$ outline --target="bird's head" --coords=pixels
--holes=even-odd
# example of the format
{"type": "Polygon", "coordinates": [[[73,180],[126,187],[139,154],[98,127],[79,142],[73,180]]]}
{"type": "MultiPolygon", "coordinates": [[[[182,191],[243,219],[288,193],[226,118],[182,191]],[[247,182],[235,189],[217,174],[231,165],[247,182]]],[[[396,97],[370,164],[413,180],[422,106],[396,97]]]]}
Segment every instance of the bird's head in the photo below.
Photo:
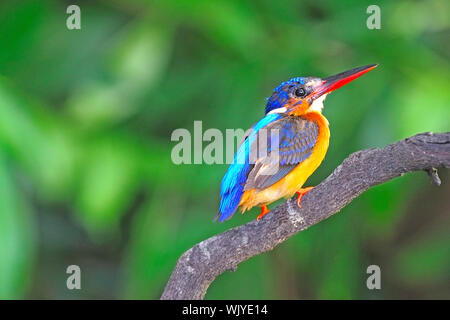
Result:
{"type": "Polygon", "coordinates": [[[291,79],[282,83],[274,90],[272,95],[267,100],[265,114],[274,113],[280,113],[292,115],[300,115],[315,111],[321,113],[323,106],[323,102],[328,93],[337,89],[375,68],[378,64],[374,64],[357,68],[334,75],[324,79],[313,77],[299,77],[291,79]]]}

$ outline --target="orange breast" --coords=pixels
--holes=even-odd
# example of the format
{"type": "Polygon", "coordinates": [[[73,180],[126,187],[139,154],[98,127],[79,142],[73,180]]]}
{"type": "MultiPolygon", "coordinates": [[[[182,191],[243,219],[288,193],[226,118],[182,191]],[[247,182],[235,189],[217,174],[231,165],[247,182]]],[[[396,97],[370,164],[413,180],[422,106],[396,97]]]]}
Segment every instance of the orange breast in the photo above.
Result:
{"type": "Polygon", "coordinates": [[[299,164],[288,174],[277,182],[266,189],[261,190],[251,189],[244,192],[239,205],[242,212],[250,209],[255,206],[260,206],[269,204],[283,197],[292,197],[303,185],[311,174],[318,168],[325,156],[329,145],[330,132],[328,126],[328,120],[319,112],[312,112],[302,115],[302,118],[316,122],[319,128],[319,132],[317,140],[310,157],[299,164]]]}

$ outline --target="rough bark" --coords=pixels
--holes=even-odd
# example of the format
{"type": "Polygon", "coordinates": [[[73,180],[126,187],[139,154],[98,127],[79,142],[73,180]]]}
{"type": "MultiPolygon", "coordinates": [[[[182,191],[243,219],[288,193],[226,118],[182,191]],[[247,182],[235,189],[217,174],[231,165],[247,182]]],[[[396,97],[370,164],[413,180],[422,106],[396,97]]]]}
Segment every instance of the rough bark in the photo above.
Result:
{"type": "Polygon", "coordinates": [[[293,235],[325,219],[338,212],[355,198],[369,188],[385,182],[409,172],[426,170],[435,184],[441,184],[435,168],[450,168],[450,132],[446,133],[422,133],[403,140],[381,149],[371,149],[355,152],[343,161],[326,180],[321,183],[303,197],[301,209],[296,204],[295,199],[291,199],[282,204],[258,221],[253,221],[244,225],[231,229],[203,241],[199,243],[187,251],[180,257],[160,299],[202,299],[212,281],[219,275],[228,270],[235,270],[240,263],[252,257],[272,249],[293,235]]]}

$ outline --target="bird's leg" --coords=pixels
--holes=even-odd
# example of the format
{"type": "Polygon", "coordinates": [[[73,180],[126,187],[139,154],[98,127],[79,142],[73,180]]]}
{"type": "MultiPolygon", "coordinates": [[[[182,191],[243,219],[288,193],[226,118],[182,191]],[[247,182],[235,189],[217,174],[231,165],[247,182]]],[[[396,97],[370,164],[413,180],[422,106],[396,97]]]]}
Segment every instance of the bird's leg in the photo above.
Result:
{"type": "Polygon", "coordinates": [[[306,187],[308,188],[303,188],[296,192],[298,194],[297,203],[297,204],[300,209],[301,205],[301,201],[303,196],[304,195],[308,192],[314,188],[315,187],[306,187]]]}
{"type": "Polygon", "coordinates": [[[266,205],[262,206],[261,207],[262,211],[261,212],[257,217],[256,220],[260,220],[263,216],[270,212],[270,211],[267,207],[266,205]]]}

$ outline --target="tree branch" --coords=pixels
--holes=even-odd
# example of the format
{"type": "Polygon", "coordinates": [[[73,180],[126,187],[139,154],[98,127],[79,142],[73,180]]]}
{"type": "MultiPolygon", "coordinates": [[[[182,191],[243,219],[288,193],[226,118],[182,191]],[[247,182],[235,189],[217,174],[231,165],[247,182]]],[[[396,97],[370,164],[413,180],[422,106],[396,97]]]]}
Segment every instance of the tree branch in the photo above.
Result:
{"type": "Polygon", "coordinates": [[[437,173],[434,168],[450,168],[450,132],[437,134],[429,133],[419,134],[390,145],[382,149],[371,149],[355,152],[343,161],[328,178],[303,197],[301,209],[296,204],[295,199],[291,199],[279,206],[259,221],[255,220],[246,224],[226,231],[203,241],[187,251],[180,257],[162,295],[161,299],[202,299],[212,281],[219,275],[228,270],[235,270],[238,264],[252,257],[272,249],[293,235],[325,219],[338,212],[364,191],[371,187],[385,182],[409,172],[426,170],[435,182],[439,180],[437,173]]]}

